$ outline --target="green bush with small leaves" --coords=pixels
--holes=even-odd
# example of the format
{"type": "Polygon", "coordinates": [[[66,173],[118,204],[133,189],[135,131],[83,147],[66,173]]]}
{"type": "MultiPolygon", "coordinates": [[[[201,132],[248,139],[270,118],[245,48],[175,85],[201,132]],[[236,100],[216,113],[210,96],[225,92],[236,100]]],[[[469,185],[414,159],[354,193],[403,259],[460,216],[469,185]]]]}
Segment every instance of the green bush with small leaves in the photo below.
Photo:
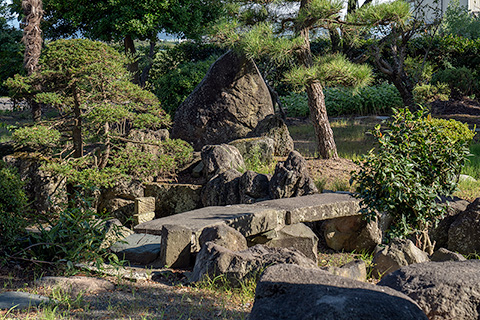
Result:
{"type": "Polygon", "coordinates": [[[460,172],[469,154],[469,145],[475,133],[469,129],[467,125],[453,120],[433,119],[422,109],[415,113],[411,113],[408,109],[395,110],[392,119],[384,124],[385,128],[378,125],[372,132],[378,146],[356,162],[361,166],[361,170],[353,174],[351,182],[356,181],[357,197],[361,199],[361,212],[369,219],[374,219],[378,212],[388,212],[393,219],[389,231],[391,236],[398,236],[403,237],[414,234],[424,234],[423,244],[428,245],[428,228],[433,226],[444,213],[445,209],[436,202],[440,196],[450,196],[456,188],[460,172]]]}
{"type": "Polygon", "coordinates": [[[436,85],[430,84],[422,84],[415,86],[413,91],[414,97],[416,103],[422,105],[438,100],[444,101],[448,100],[451,92],[450,88],[447,84],[441,83],[434,84],[436,85]]]}
{"type": "Polygon", "coordinates": [[[471,95],[477,93],[479,89],[479,82],[477,78],[476,72],[469,69],[465,67],[459,68],[450,68],[442,70],[437,71],[432,78],[432,84],[438,84],[443,83],[448,85],[451,91],[451,96],[455,98],[471,95]]]}

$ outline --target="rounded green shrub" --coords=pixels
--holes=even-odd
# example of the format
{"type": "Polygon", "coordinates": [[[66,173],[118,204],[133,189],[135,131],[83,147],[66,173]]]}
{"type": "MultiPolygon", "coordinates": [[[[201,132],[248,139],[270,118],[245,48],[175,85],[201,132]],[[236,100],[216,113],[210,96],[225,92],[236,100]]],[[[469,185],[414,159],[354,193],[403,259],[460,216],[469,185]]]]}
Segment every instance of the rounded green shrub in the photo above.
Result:
{"type": "Polygon", "coordinates": [[[451,68],[437,71],[432,78],[432,84],[439,84],[444,83],[448,85],[451,91],[451,97],[457,98],[462,96],[466,96],[474,94],[480,90],[478,80],[475,72],[465,67],[460,68],[451,68]]]}
{"type": "Polygon", "coordinates": [[[369,219],[374,219],[378,212],[387,212],[392,216],[393,220],[389,230],[392,236],[424,235],[423,245],[428,247],[428,228],[434,225],[443,214],[445,209],[436,202],[440,196],[450,196],[456,188],[459,175],[469,153],[469,145],[475,133],[469,129],[467,125],[453,120],[433,119],[422,109],[415,113],[411,113],[408,109],[395,110],[391,121],[385,122],[385,129],[378,125],[372,132],[377,144],[376,149],[363,156],[361,160],[357,162],[361,167],[360,171],[352,174],[352,181],[356,182],[357,197],[361,199],[361,212],[369,219]]]}

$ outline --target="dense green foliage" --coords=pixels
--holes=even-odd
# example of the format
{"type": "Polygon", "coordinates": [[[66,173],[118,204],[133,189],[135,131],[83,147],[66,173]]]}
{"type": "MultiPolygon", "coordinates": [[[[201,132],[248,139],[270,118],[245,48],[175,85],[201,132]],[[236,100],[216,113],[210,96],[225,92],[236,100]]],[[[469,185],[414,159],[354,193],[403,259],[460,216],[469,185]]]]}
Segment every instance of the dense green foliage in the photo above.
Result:
{"type": "Polygon", "coordinates": [[[29,77],[16,76],[7,81],[13,97],[29,97],[39,102],[50,104],[58,109],[58,117],[18,130],[12,135],[16,142],[38,150],[52,158],[45,168],[65,176],[70,183],[101,187],[111,186],[120,175],[130,174],[136,162],[149,162],[148,171],[144,168],[140,178],[173,174],[179,159],[174,154],[190,155],[191,148],[185,142],[155,141],[140,141],[158,148],[155,153],[127,147],[127,142],[136,143],[129,138],[130,131],[139,129],[156,130],[169,125],[169,118],[161,108],[157,98],[152,94],[131,83],[129,74],[124,67],[126,60],[117,51],[103,43],[86,40],[60,40],[49,43],[40,59],[41,71],[29,77]],[[119,165],[119,158],[133,163],[119,165]],[[164,157],[174,162],[165,165],[164,157]],[[33,84],[41,84],[40,91],[33,84]]]}
{"type": "MultiPolygon", "coordinates": [[[[91,39],[112,40],[119,40],[128,35],[135,39],[148,39],[163,30],[173,33],[182,33],[188,37],[198,37],[205,33],[205,26],[216,18],[222,11],[222,2],[203,0],[162,1],[150,0],[135,2],[124,0],[117,1],[85,0],[43,0],[44,13],[44,21],[42,27],[47,37],[56,38],[74,36],[78,31],[91,39]]],[[[13,10],[21,15],[21,0],[14,0],[13,10]]]]}
{"type": "MultiPolygon", "coordinates": [[[[332,116],[347,115],[359,115],[382,114],[386,114],[390,113],[392,108],[398,108],[403,106],[402,100],[398,92],[394,86],[386,83],[378,85],[368,86],[358,90],[346,88],[325,88],[325,102],[328,114],[332,116]]],[[[280,98],[289,116],[297,116],[306,117],[309,113],[307,97],[305,93],[295,93],[293,92],[288,95],[280,98]]]]}
{"type": "Polygon", "coordinates": [[[461,98],[462,96],[466,96],[478,93],[480,89],[479,80],[475,71],[473,71],[465,67],[459,68],[451,68],[437,71],[432,78],[432,84],[441,84],[443,83],[448,85],[451,91],[451,96],[455,98],[461,98]]]}
{"type": "Polygon", "coordinates": [[[11,250],[17,247],[19,243],[18,239],[24,235],[24,229],[27,225],[27,220],[29,211],[27,203],[27,198],[23,189],[23,185],[24,185],[15,169],[7,166],[3,161],[0,161],[0,252],[8,248],[11,250]]]}
{"type": "Polygon", "coordinates": [[[470,13],[467,7],[461,6],[458,0],[454,0],[450,1],[446,11],[445,12],[442,23],[442,33],[447,34],[461,36],[470,39],[480,39],[480,17],[474,14],[470,13]]]}
{"type": "Polygon", "coordinates": [[[214,45],[209,45],[199,44],[192,42],[185,42],[172,48],[158,52],[155,56],[150,74],[148,88],[162,101],[163,109],[170,114],[174,115],[177,108],[203,78],[211,65],[224,50],[214,45]]]}
{"type": "Polygon", "coordinates": [[[425,105],[434,101],[438,100],[445,101],[449,99],[451,93],[451,89],[447,84],[443,83],[436,84],[422,84],[415,86],[413,92],[416,104],[425,105]]]}
{"type": "Polygon", "coordinates": [[[21,43],[22,33],[21,31],[9,26],[4,18],[0,16],[0,96],[4,96],[8,94],[8,90],[3,83],[6,79],[13,76],[18,73],[22,72],[23,68],[23,46],[21,43]]]}
{"type": "Polygon", "coordinates": [[[450,196],[455,189],[461,169],[464,164],[469,153],[469,144],[475,133],[469,130],[467,125],[453,120],[433,119],[422,110],[413,114],[407,109],[403,109],[394,112],[393,119],[385,124],[385,130],[379,125],[371,132],[377,142],[377,149],[371,151],[360,160],[361,170],[353,175],[351,180],[357,183],[357,197],[361,199],[362,213],[369,219],[374,219],[378,212],[388,212],[393,219],[390,229],[391,236],[405,236],[420,232],[424,232],[436,222],[443,214],[445,209],[437,203],[438,196],[450,196]]]}

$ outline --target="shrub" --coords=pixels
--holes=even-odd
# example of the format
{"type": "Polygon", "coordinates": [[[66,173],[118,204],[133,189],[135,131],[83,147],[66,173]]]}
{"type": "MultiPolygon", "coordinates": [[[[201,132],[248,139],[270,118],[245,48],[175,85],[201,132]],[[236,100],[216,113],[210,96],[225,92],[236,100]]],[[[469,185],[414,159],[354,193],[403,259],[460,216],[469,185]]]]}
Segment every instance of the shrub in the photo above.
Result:
{"type": "Polygon", "coordinates": [[[437,204],[436,200],[440,196],[448,196],[452,194],[456,187],[459,175],[469,153],[468,146],[475,133],[469,130],[467,125],[453,120],[433,119],[422,109],[413,114],[407,109],[395,110],[391,121],[387,122],[385,131],[378,125],[372,132],[377,142],[377,150],[372,150],[358,162],[362,169],[357,173],[353,173],[351,182],[355,181],[357,185],[357,197],[361,199],[362,212],[367,219],[373,219],[377,216],[377,212],[387,212],[391,214],[393,220],[389,230],[391,236],[398,236],[402,237],[413,234],[417,235],[417,240],[422,243],[424,249],[432,249],[428,234],[428,228],[435,224],[444,212],[444,208],[437,204]]]}
{"type": "Polygon", "coordinates": [[[445,101],[449,99],[450,93],[451,91],[448,85],[443,83],[437,83],[436,85],[428,84],[423,84],[415,86],[413,92],[416,103],[422,105],[438,100],[445,101]]]}
{"type": "Polygon", "coordinates": [[[28,211],[27,198],[23,189],[24,184],[15,169],[7,166],[3,161],[0,161],[0,250],[10,249],[10,250],[18,245],[18,238],[24,234],[24,229],[27,225],[28,211]]]}
{"type": "Polygon", "coordinates": [[[479,89],[478,79],[476,79],[476,73],[473,71],[465,67],[459,68],[451,68],[438,71],[433,75],[432,80],[432,84],[437,84],[444,83],[448,85],[451,91],[451,96],[456,98],[462,96],[475,94],[479,89]]]}
{"type": "Polygon", "coordinates": [[[31,234],[30,237],[30,244],[24,252],[31,261],[39,260],[59,264],[66,263],[69,268],[73,267],[74,263],[86,261],[99,263],[103,262],[105,258],[112,258],[112,254],[108,253],[108,245],[105,245],[107,235],[113,239],[118,239],[121,232],[119,227],[115,225],[110,226],[107,221],[107,217],[99,215],[90,207],[90,202],[83,199],[77,199],[74,206],[70,206],[61,211],[57,219],[53,222],[49,228],[44,228],[40,225],[40,232],[31,234]]]}
{"type": "MultiPolygon", "coordinates": [[[[365,87],[357,91],[352,89],[344,88],[325,88],[325,100],[327,111],[329,116],[350,115],[361,115],[389,113],[392,108],[402,107],[403,103],[398,90],[392,85],[385,83],[378,85],[365,87]]],[[[289,93],[291,94],[280,98],[285,107],[289,116],[308,116],[309,112],[308,105],[308,100],[305,93],[289,93]]]]}

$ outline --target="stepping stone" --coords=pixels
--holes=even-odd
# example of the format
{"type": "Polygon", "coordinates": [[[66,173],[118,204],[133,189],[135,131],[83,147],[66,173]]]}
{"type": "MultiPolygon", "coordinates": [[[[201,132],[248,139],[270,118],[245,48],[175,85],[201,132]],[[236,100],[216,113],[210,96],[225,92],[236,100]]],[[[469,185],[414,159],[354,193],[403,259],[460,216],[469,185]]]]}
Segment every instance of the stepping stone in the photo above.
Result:
{"type": "Polygon", "coordinates": [[[44,304],[50,302],[50,299],[47,297],[35,294],[31,294],[26,292],[18,292],[11,291],[5,292],[0,294],[0,309],[9,309],[13,307],[16,309],[26,309],[30,307],[35,307],[43,303],[44,304]]]}

